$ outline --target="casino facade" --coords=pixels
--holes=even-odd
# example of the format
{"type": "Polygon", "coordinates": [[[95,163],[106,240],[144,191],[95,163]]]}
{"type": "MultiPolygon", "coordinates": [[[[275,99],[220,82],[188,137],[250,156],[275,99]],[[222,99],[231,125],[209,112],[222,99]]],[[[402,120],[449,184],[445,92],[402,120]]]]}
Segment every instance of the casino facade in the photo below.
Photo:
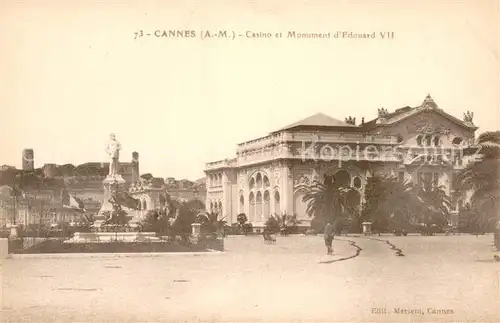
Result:
{"type": "Polygon", "coordinates": [[[457,209],[462,202],[452,187],[453,174],[464,167],[471,153],[475,151],[474,141],[477,128],[473,123],[473,114],[466,111],[462,120],[447,113],[428,95],[419,107],[404,107],[391,112],[381,108],[376,119],[356,125],[356,119],[350,117],[342,121],[320,113],[274,131],[263,137],[238,144],[236,157],[207,163],[205,168],[207,193],[206,206],[208,212],[216,212],[227,219],[228,224],[235,223],[237,214],[245,213],[255,228],[261,228],[271,214],[296,214],[303,226],[308,226],[311,219],[306,213],[306,205],[302,199],[308,188],[314,181],[322,181],[325,175],[330,175],[345,185],[356,188],[359,202],[363,203],[364,189],[368,178],[378,173],[392,174],[402,180],[409,180],[418,183],[425,180],[431,180],[443,186],[453,202],[452,222],[457,222],[457,209]]]}

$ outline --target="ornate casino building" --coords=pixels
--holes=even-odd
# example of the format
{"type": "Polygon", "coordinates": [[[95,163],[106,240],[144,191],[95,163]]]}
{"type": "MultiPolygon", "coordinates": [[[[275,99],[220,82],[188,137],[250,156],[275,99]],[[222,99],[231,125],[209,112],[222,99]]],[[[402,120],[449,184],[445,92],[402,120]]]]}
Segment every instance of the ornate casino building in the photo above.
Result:
{"type": "Polygon", "coordinates": [[[464,167],[471,153],[475,151],[474,142],[477,128],[473,123],[473,113],[466,112],[462,120],[447,113],[428,95],[419,107],[404,107],[391,112],[383,108],[378,109],[378,118],[367,122],[363,120],[357,126],[355,118],[349,117],[342,121],[320,113],[274,131],[263,137],[238,144],[236,157],[207,163],[205,171],[207,192],[206,207],[208,212],[216,212],[225,217],[229,224],[236,222],[237,213],[245,213],[256,229],[262,227],[270,214],[296,214],[302,225],[308,226],[311,219],[306,213],[306,204],[301,200],[313,181],[321,181],[325,175],[331,175],[338,181],[356,189],[359,202],[363,202],[364,188],[369,177],[377,173],[384,173],[396,176],[401,180],[410,180],[414,182],[429,180],[443,186],[452,198],[454,206],[452,222],[457,222],[456,210],[463,201],[456,199],[452,185],[453,173],[464,167]]]}

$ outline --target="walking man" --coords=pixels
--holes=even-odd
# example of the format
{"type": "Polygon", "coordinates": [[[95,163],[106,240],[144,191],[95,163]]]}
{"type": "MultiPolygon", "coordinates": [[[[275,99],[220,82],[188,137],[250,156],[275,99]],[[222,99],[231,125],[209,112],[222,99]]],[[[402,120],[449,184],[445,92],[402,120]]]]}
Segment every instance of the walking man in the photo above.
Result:
{"type": "Polygon", "coordinates": [[[332,220],[328,220],[328,221],[325,227],[324,236],[325,244],[327,248],[327,255],[332,255],[333,253],[333,249],[332,245],[334,237],[334,227],[332,223],[332,220]]]}

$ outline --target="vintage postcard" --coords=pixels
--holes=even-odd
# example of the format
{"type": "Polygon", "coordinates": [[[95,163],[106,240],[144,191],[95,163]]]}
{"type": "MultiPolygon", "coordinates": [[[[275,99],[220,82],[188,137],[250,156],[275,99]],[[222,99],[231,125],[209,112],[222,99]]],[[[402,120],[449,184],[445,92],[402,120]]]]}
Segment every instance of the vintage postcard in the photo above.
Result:
{"type": "Polygon", "coordinates": [[[115,0],[97,1],[0,0],[0,114],[0,257],[2,322],[500,322],[500,4],[499,0],[315,1],[280,0],[148,1],[115,0]]]}

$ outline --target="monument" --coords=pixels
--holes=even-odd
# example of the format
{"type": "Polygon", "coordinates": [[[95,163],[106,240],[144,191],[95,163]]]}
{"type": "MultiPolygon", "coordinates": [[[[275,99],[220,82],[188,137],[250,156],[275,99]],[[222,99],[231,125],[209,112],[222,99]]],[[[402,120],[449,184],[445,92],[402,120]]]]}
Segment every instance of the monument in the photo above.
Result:
{"type": "MultiPolygon", "coordinates": [[[[139,232],[134,230],[135,225],[128,224],[134,216],[129,214],[122,206],[118,200],[123,197],[127,193],[125,189],[125,181],[120,174],[120,168],[119,157],[121,148],[121,144],[117,141],[115,134],[111,133],[109,142],[105,146],[105,152],[110,156],[109,173],[103,181],[104,192],[101,208],[96,216],[92,226],[93,232],[75,232],[74,237],[64,242],[71,243],[110,242],[115,241],[129,242],[151,240],[158,240],[153,232],[139,232]]],[[[135,152],[134,156],[137,160],[139,155],[135,152]]]]}
{"type": "Polygon", "coordinates": [[[117,141],[114,133],[112,133],[108,142],[105,146],[106,153],[110,156],[109,171],[107,177],[103,180],[104,192],[102,205],[94,221],[93,227],[98,229],[106,221],[107,217],[113,210],[113,206],[111,202],[112,194],[112,190],[116,191],[124,189],[125,181],[119,173],[120,168],[119,161],[119,156],[121,148],[121,144],[117,141]]]}

